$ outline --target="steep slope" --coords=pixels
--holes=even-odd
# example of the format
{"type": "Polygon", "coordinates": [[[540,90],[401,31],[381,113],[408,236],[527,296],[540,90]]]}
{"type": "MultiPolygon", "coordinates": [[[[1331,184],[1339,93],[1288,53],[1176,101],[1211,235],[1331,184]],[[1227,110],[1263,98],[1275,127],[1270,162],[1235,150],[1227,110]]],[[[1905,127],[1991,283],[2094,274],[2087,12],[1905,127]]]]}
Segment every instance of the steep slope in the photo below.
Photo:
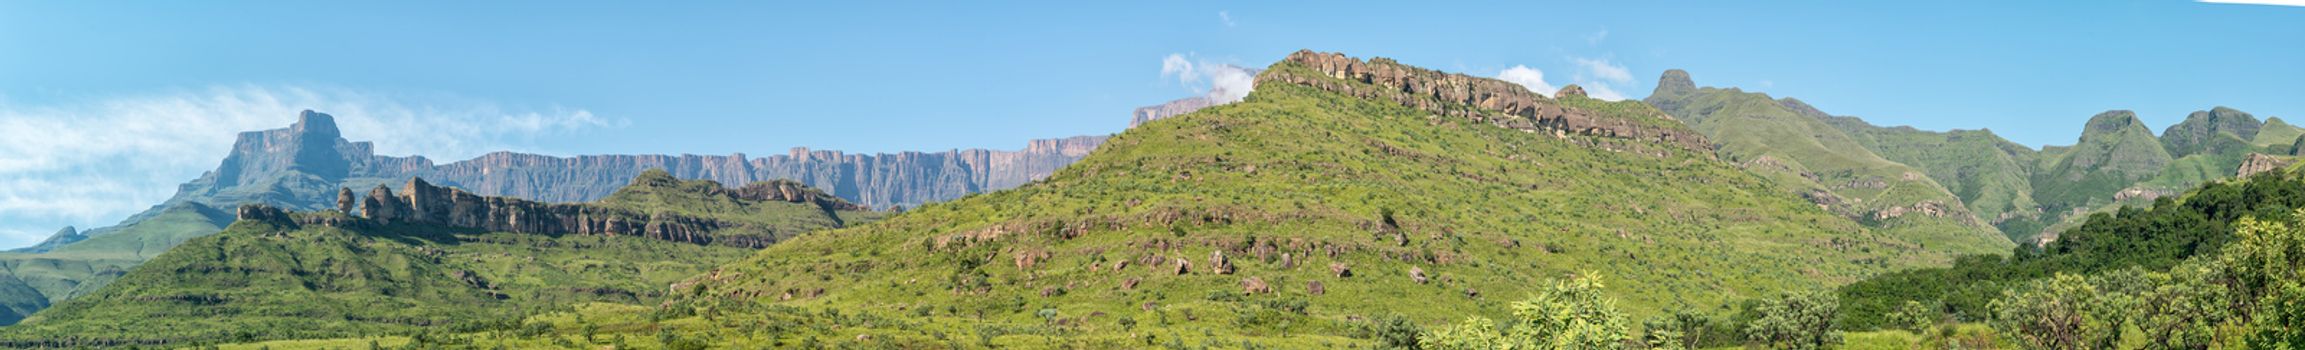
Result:
{"type": "Polygon", "coordinates": [[[2079,141],[2034,178],[2035,198],[2042,203],[2047,211],[2058,212],[2084,210],[2111,202],[2110,195],[2156,175],[2175,159],[2131,111],[2116,110],[2098,114],[2089,120],[2079,141]]]}
{"type": "Polygon", "coordinates": [[[1921,170],[1881,157],[1849,134],[1828,124],[1829,115],[1794,100],[1777,101],[1764,94],[1750,93],[1734,88],[1697,88],[1684,70],[1667,70],[1654,93],[1644,101],[1686,121],[1720,145],[1719,152],[1726,159],[1773,178],[1821,207],[1946,252],[1972,253],[2004,250],[2012,244],[2008,239],[1976,217],[1961,198],[1921,170]]]}
{"type": "MultiPolygon", "coordinates": [[[[968,344],[1115,347],[1253,342],[1294,347],[1338,347],[1365,342],[1347,337],[1371,317],[1400,312],[1420,322],[1452,321],[1469,311],[1497,314],[1539,282],[1571,273],[1601,273],[1643,315],[1670,306],[1714,307],[1732,299],[1788,289],[1827,287],[1886,270],[1946,262],[1946,255],[1833,216],[1751,174],[1713,158],[1703,137],[1641,103],[1548,99],[1506,82],[1424,70],[1379,58],[1364,62],[1335,54],[1297,52],[1259,75],[1258,90],[1242,102],[1146,123],[1116,137],[1092,155],[1038,184],[924,206],[878,223],[802,236],[695,279],[685,298],[656,314],[665,321],[605,324],[601,328],[658,326],[672,334],[658,339],[698,339],[711,345],[855,342],[899,347],[950,346],[946,334],[977,334],[968,344]]],[[[472,335],[453,341],[538,347],[549,338],[514,340],[472,335]]]]}
{"type": "MultiPolygon", "coordinates": [[[[1989,130],[1957,130],[1941,132],[1919,130],[1908,126],[1888,127],[1875,126],[1855,117],[1826,117],[1826,121],[1883,158],[1923,170],[1932,179],[1957,196],[1980,219],[1999,228],[2013,240],[2022,240],[2040,227],[2013,227],[2008,223],[2029,222],[2041,215],[2038,204],[2032,197],[2033,187],[2029,180],[2037,163],[2038,152],[2000,137],[1989,130]]],[[[1815,110],[1796,100],[1788,98],[1785,103],[1815,110]]]]}
{"type": "Polygon", "coordinates": [[[2254,141],[2264,123],[2247,113],[2221,106],[2207,111],[2197,111],[2190,114],[2184,121],[2170,126],[2161,134],[2160,141],[2171,156],[2180,158],[2200,154],[2223,154],[2247,151],[2256,148],[2254,141]]]}
{"type": "Polygon", "coordinates": [[[646,303],[666,297],[665,285],[739,258],[758,247],[811,230],[873,220],[879,214],[790,182],[763,183],[731,189],[707,180],[681,181],[662,171],[649,171],[608,200],[595,204],[547,204],[497,197],[482,197],[413,180],[399,194],[382,187],[363,199],[358,216],[349,216],[353,195],[338,209],[294,214],[260,204],[240,207],[235,224],[220,234],[196,238],[151,260],[95,293],[60,303],[18,325],[0,329],[0,345],[54,347],[186,343],[393,334],[420,329],[498,329],[525,315],[584,302],[646,303]]]}

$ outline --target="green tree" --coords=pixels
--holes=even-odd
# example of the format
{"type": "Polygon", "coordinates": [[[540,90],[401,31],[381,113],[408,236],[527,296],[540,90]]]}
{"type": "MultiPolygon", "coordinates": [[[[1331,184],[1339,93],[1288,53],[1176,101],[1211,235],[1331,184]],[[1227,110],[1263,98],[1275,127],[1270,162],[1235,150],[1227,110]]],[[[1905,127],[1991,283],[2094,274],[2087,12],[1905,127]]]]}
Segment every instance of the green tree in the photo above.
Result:
{"type": "Polygon", "coordinates": [[[1712,327],[1712,319],[1704,314],[1688,310],[1677,310],[1673,314],[1654,317],[1643,323],[1644,334],[1643,341],[1651,349],[1699,349],[1712,327]]]}
{"type": "Polygon", "coordinates": [[[1752,309],[1753,321],[1746,326],[1745,331],[1750,340],[1775,349],[1812,350],[1839,344],[1843,341],[1841,332],[1835,331],[1839,302],[1837,296],[1827,291],[1786,292],[1781,297],[1763,301],[1752,309]]]}
{"type": "Polygon", "coordinates": [[[2245,218],[2236,223],[2236,241],[2224,247],[2218,261],[2226,268],[2227,276],[2235,282],[2230,287],[2243,320],[2254,320],[2255,334],[2248,336],[2251,348],[2276,349],[2305,348],[2305,283],[2297,269],[2305,267],[2305,225],[2297,225],[2296,221],[2305,219],[2305,208],[2292,213],[2288,222],[2245,218]]]}
{"type": "Polygon", "coordinates": [[[1908,300],[1898,311],[1890,316],[1890,325],[1917,334],[1926,334],[1941,318],[1941,312],[1921,302],[1908,300]]]}
{"type": "Polygon", "coordinates": [[[2088,349],[2109,348],[2119,343],[2121,328],[2131,310],[2123,309],[2128,303],[2118,300],[2126,297],[2100,288],[2091,279],[2077,275],[2060,273],[2053,277],[2030,282],[2025,285],[2005,291],[2003,296],[1992,303],[1991,325],[2010,334],[2030,348],[2047,349],[2088,349]]]}
{"type": "Polygon", "coordinates": [[[2167,273],[2151,275],[2155,281],[2153,289],[2140,296],[2137,310],[2132,320],[2155,349],[2207,349],[2220,343],[2218,327],[2233,316],[2229,308],[2232,304],[2229,290],[2216,282],[2222,273],[2222,265],[2213,260],[2203,260],[2177,266],[2167,273]]]}
{"type": "Polygon", "coordinates": [[[1458,325],[1440,328],[1424,335],[1420,344],[1427,349],[1622,349],[1630,337],[1628,316],[1618,309],[1615,300],[1603,294],[1604,285],[1595,273],[1585,273],[1565,281],[1559,281],[1543,289],[1531,299],[1511,304],[1514,321],[1502,328],[1487,318],[1473,317],[1458,325]]]}

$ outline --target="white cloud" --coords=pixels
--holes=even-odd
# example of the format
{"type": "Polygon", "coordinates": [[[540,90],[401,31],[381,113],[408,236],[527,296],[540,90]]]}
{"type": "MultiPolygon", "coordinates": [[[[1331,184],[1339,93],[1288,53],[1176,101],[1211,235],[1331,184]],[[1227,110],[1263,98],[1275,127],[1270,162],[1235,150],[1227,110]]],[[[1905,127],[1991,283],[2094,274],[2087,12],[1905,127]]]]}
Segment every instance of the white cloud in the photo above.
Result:
{"type": "Polygon", "coordinates": [[[1597,99],[1616,101],[1629,98],[1615,87],[1615,86],[1633,84],[1633,77],[1628,68],[1607,59],[1595,59],[1579,57],[1572,57],[1571,61],[1579,68],[1573,80],[1587,91],[1588,96],[1597,99]]]}
{"type": "Polygon", "coordinates": [[[1179,83],[1221,103],[1238,102],[1254,90],[1254,74],[1244,68],[1228,64],[1210,62],[1189,58],[1184,54],[1171,54],[1163,58],[1161,71],[1164,79],[1173,77],[1179,83]]]}
{"type": "Polygon", "coordinates": [[[2201,3],[2231,4],[2254,5],[2291,6],[2305,7],[2305,0],[2200,0],[2201,3]]]}
{"type": "Polygon", "coordinates": [[[1605,41],[1609,34],[1608,30],[1604,29],[1585,36],[1586,41],[1591,45],[1598,45],[1602,42],[1605,41]]]}
{"type": "Polygon", "coordinates": [[[1534,92],[1541,95],[1550,96],[1559,89],[1545,81],[1544,73],[1540,70],[1520,65],[1516,65],[1500,72],[1496,75],[1496,79],[1521,85],[1534,92]]]}
{"type": "Polygon", "coordinates": [[[1573,58],[1573,59],[1582,71],[1599,80],[1611,82],[1630,82],[1634,78],[1626,67],[1603,59],[1573,58]]]}
{"type": "Polygon", "coordinates": [[[1229,11],[1219,11],[1217,14],[1222,24],[1223,24],[1227,27],[1236,27],[1237,25],[1233,18],[1229,15],[1229,11]]]}
{"type": "Polygon", "coordinates": [[[227,155],[239,132],[280,128],[294,123],[300,110],[310,109],[334,115],[346,138],[356,141],[374,141],[379,154],[424,155],[437,160],[460,160],[491,151],[517,148],[541,136],[627,125],[629,121],[601,117],[581,109],[550,108],[539,110],[503,107],[493,103],[449,96],[413,96],[347,89],[286,86],[227,86],[204,89],[30,106],[0,98],[0,246],[22,246],[36,241],[66,225],[88,228],[106,226],[170,197],[178,185],[214,168],[227,155]]]}

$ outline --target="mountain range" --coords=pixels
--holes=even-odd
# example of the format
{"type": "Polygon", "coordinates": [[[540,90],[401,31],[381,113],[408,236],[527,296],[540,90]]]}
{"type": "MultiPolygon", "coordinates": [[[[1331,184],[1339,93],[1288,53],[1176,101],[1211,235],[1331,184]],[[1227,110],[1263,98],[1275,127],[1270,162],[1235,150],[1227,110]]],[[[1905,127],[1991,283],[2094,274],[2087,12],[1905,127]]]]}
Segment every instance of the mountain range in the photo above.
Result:
{"type": "Polygon", "coordinates": [[[2075,145],[2028,148],[1984,130],[1927,131],[1832,115],[1801,100],[1695,83],[1688,71],[1666,70],[1652,95],[1640,101],[1599,101],[1572,84],[1548,96],[1513,83],[1337,54],[1301,50],[1256,73],[1256,91],[1232,104],[1203,95],[1138,109],[1123,134],[1033,141],[1023,150],[858,155],[801,149],[777,156],[615,155],[560,157],[502,152],[453,163],[373,154],[371,144],[344,140],[329,115],[306,110],[290,128],[244,133],[219,168],[180,187],[176,196],[115,226],[84,231],[68,228],[42,244],[0,255],[0,320],[26,322],[0,330],[0,343],[43,347],[146,345],[426,334],[403,341],[527,347],[600,343],[593,333],[657,335],[646,344],[805,344],[827,338],[902,347],[956,346],[951,334],[975,334],[981,346],[1045,344],[1056,335],[1085,348],[1250,340],[1297,348],[1367,343],[1378,318],[1426,324],[1513,313],[1512,293],[1564,276],[1605,275],[1631,315],[1656,317],[1677,309],[1720,310],[1785,291],[1845,285],[1893,271],[1953,264],[1957,257],[2023,252],[2049,244],[2096,213],[2149,204],[2215,180],[2288,167],[2305,145],[2305,129],[2221,106],[2196,113],[2156,134],[2128,110],[2090,117],[2075,145]],[[731,316],[801,326],[746,334],[731,316]],[[337,305],[394,305],[383,311],[337,305]]]}

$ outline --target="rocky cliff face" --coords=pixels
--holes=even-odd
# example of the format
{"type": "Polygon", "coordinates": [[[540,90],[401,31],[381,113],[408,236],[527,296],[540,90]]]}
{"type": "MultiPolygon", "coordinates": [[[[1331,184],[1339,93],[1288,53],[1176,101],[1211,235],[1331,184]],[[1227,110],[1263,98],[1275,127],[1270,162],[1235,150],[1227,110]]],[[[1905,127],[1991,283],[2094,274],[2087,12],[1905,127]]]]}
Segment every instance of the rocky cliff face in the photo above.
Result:
{"type": "Polygon", "coordinates": [[[752,158],[740,153],[723,156],[701,155],[602,155],[559,157],[508,152],[493,153],[465,161],[437,165],[428,158],[375,155],[371,143],[344,141],[330,115],[306,110],[290,128],[243,133],[230,156],[216,170],[182,186],[170,203],[189,201],[225,208],[248,203],[264,203],[292,210],[344,209],[337,188],[397,184],[418,177],[489,196],[506,196],[546,202],[586,202],[605,197],[646,169],[663,169],[680,178],[703,179],[732,184],[782,180],[821,189],[849,201],[870,207],[913,206],[976,193],[1010,188],[1037,180],[1084,156],[1105,140],[1104,135],[1030,141],[1023,150],[1009,151],[975,149],[884,154],[858,154],[797,148],[784,155],[752,158]]]}
{"type": "Polygon", "coordinates": [[[1258,76],[1258,84],[1277,83],[1303,85],[1366,99],[1385,100],[1442,115],[1467,118],[1521,130],[1562,132],[1596,136],[1655,141],[1694,151],[1711,152],[1712,146],[1703,136],[1661,115],[1662,122],[1651,122],[1621,118],[1608,118],[1534,93],[1519,85],[1499,80],[1443,72],[1404,65],[1387,58],[1375,58],[1365,61],[1336,53],[1320,53],[1307,50],[1290,54],[1283,63],[1299,65],[1320,76],[1308,76],[1298,70],[1274,69],[1258,76]]]}
{"type": "MultiPolygon", "coordinates": [[[[741,223],[662,212],[650,213],[599,205],[545,203],[514,198],[482,196],[454,188],[435,186],[419,178],[409,180],[399,191],[380,185],[369,191],[355,217],[330,214],[311,214],[293,215],[279,208],[263,204],[245,204],[236,211],[236,220],[257,220],[285,226],[320,225],[339,227],[404,223],[434,225],[502,232],[554,235],[576,234],[587,235],[632,236],[697,244],[715,244],[754,248],[764,247],[775,241],[765,237],[717,234],[721,229],[739,227],[741,223]]],[[[741,200],[814,203],[839,210],[852,210],[858,207],[787,181],[761,183],[734,189],[717,189],[709,195],[728,195],[741,200]]]]}
{"type": "Polygon", "coordinates": [[[1086,155],[1105,140],[1105,136],[1082,136],[1062,139],[1032,140],[1023,151],[1002,151],[973,149],[938,152],[905,152],[890,154],[853,154],[795,148],[788,154],[750,159],[742,153],[723,156],[689,155],[612,155],[560,157],[504,152],[493,153],[471,160],[373,176],[391,178],[422,176],[479,193],[555,202],[584,202],[605,197],[632,177],[647,169],[663,169],[680,178],[712,180],[723,183],[749,183],[782,179],[825,190],[844,199],[872,207],[915,206],[976,193],[1015,187],[1044,177],[1086,155]]]}
{"type": "Polygon", "coordinates": [[[2250,153],[2241,164],[2237,172],[2237,176],[2245,178],[2260,173],[2283,169],[2296,162],[2296,158],[2273,156],[2255,153],[2250,153]]]}

